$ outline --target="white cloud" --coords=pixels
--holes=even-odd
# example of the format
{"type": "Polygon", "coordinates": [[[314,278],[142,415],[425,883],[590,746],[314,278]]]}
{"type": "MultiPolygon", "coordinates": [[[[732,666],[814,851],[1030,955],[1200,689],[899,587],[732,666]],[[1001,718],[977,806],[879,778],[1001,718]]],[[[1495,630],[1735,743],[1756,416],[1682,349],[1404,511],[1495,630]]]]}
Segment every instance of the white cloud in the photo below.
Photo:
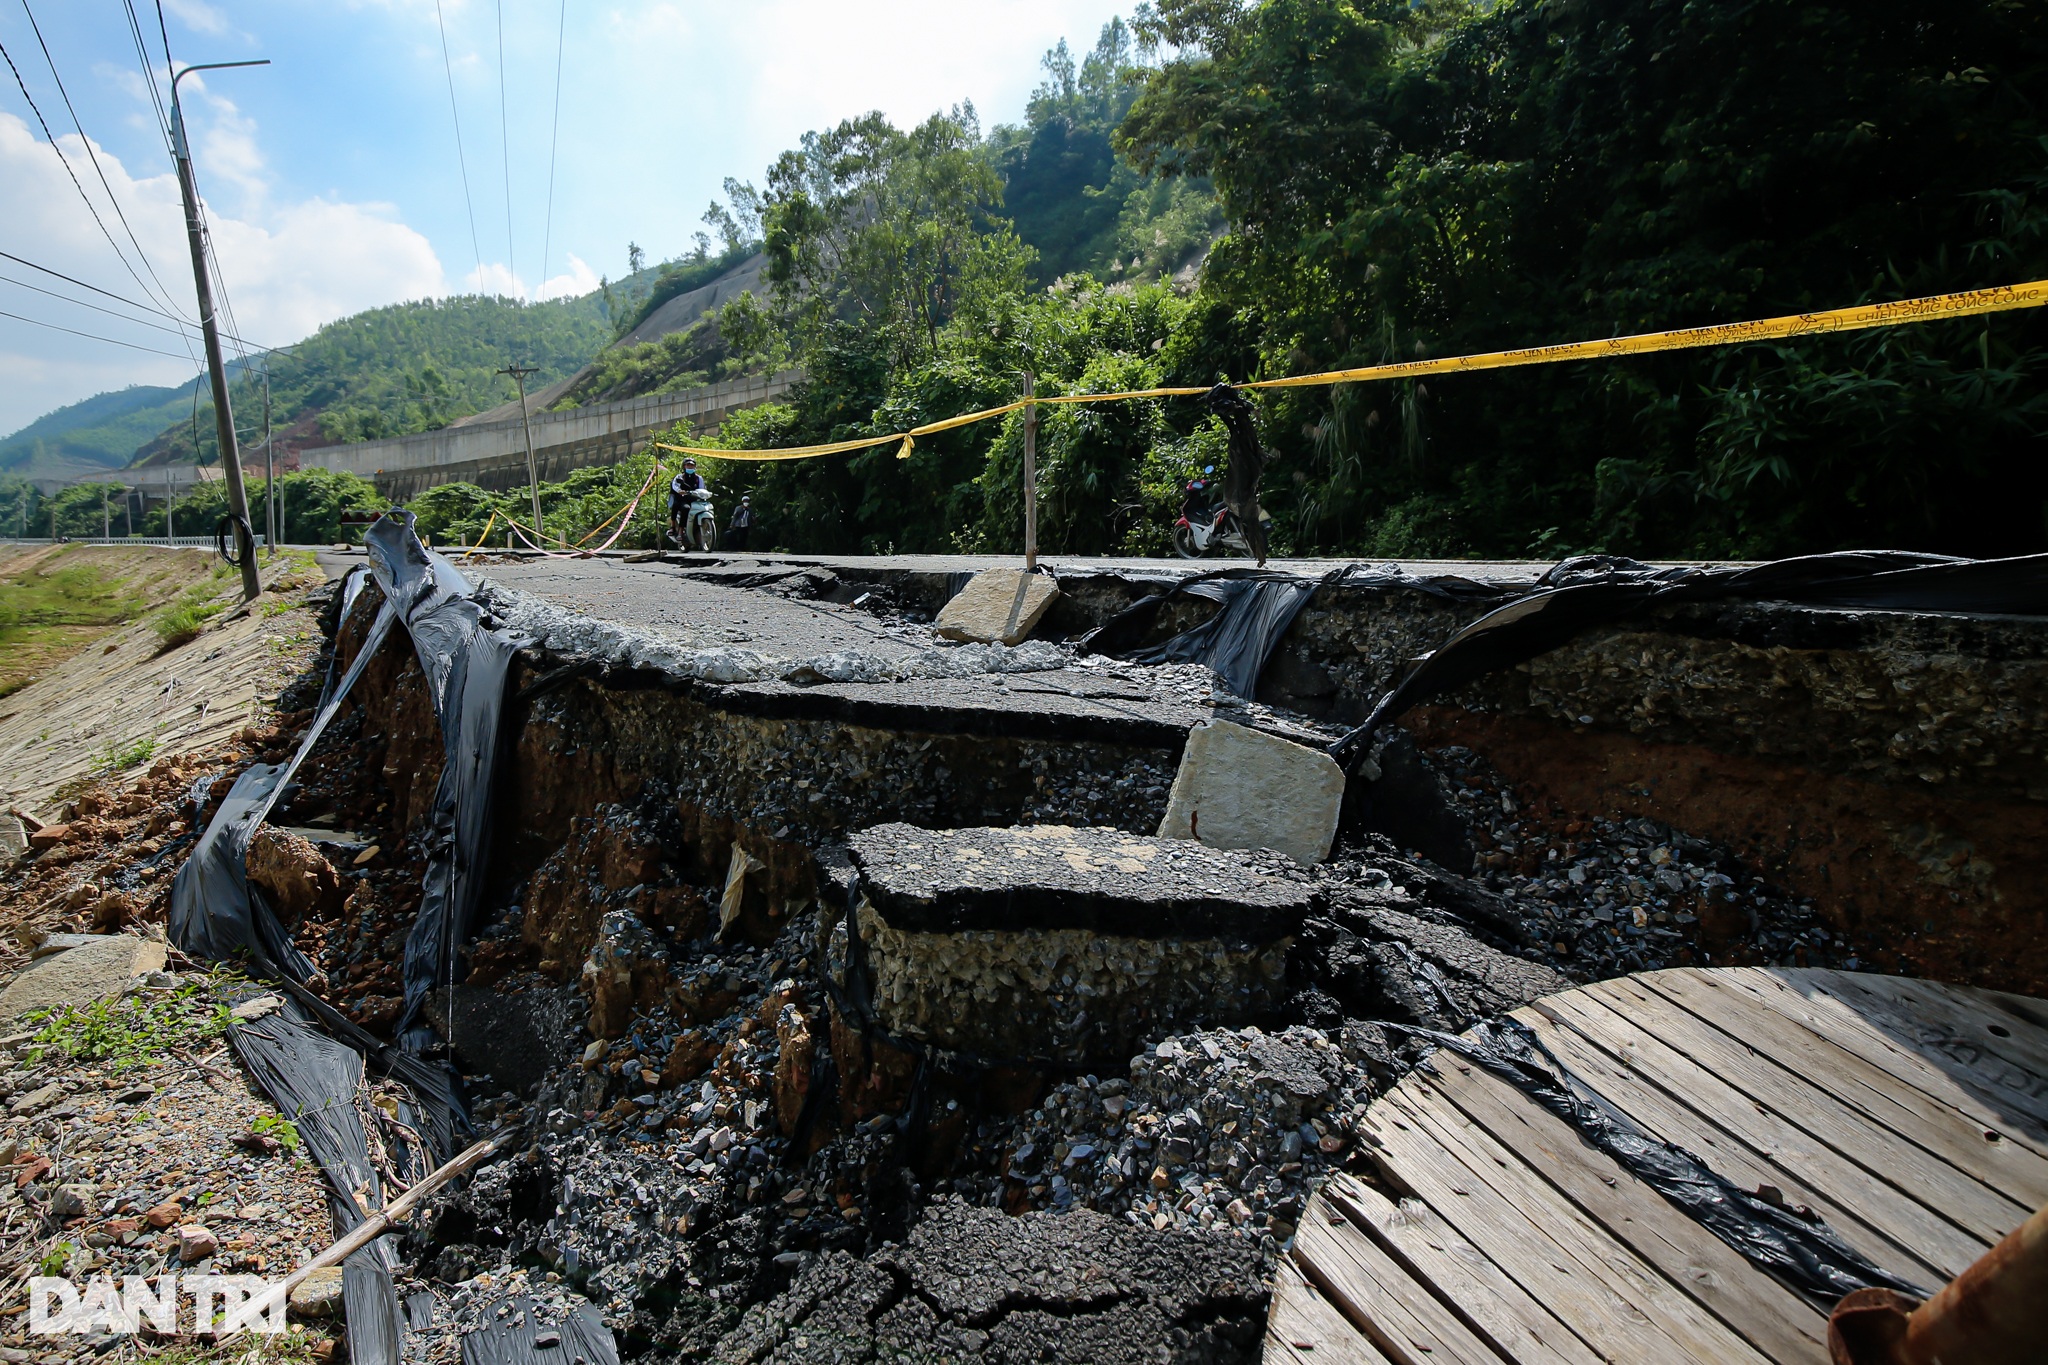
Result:
{"type": "Polygon", "coordinates": [[[165,7],[178,17],[185,26],[195,31],[212,35],[224,35],[234,32],[233,27],[222,12],[201,0],[164,0],[165,7]]]}
{"type": "Polygon", "coordinates": [[[526,298],[527,285],[503,262],[488,262],[467,272],[462,277],[460,293],[497,297],[526,298]]]}
{"type": "MultiPolygon", "coordinates": [[[[273,206],[260,177],[248,188],[258,212],[240,216],[209,208],[209,220],[229,299],[243,336],[262,346],[293,343],[327,322],[374,305],[447,293],[443,269],[427,239],[398,219],[389,205],[317,198],[273,206]]],[[[0,111],[0,183],[9,186],[4,249],[141,305],[157,294],[186,319],[196,315],[180,195],[171,172],[136,179],[113,153],[95,144],[98,159],[149,264],[143,265],[87,166],[85,144],[73,134],[58,142],[96,198],[101,218],[129,256],[143,284],[129,275],[51,149],[18,117],[0,111]]],[[[0,274],[130,315],[127,321],[0,282],[0,310],[172,355],[164,357],[0,317],[0,432],[12,432],[50,409],[132,383],[180,383],[194,372],[198,340],[159,330],[170,321],[0,260],[0,274]]]]}
{"type": "Polygon", "coordinates": [[[535,296],[539,300],[567,297],[579,297],[590,293],[599,287],[600,279],[598,272],[576,255],[570,254],[568,258],[569,271],[547,279],[540,287],[535,296]]]}

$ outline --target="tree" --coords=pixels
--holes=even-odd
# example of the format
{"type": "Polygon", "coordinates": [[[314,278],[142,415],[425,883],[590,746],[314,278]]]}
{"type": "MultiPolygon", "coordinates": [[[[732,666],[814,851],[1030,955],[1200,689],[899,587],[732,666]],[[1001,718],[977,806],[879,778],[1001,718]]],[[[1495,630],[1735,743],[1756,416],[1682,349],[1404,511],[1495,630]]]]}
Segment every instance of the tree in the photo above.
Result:
{"type": "Polygon", "coordinates": [[[1000,181],[977,153],[980,128],[971,105],[962,105],[903,133],[876,112],[806,137],[771,167],[762,203],[770,277],[778,302],[794,319],[801,336],[816,342],[835,322],[850,321],[876,329],[899,365],[937,351],[939,329],[960,313],[974,320],[987,315],[996,300],[1021,288],[1029,252],[996,214],[1002,202],[1000,181]]]}
{"type": "MultiPolygon", "coordinates": [[[[2048,275],[2043,109],[2048,107],[2048,15],[2004,0],[1759,3],[1754,0],[1576,0],[1566,3],[1375,0],[1164,0],[1150,29],[1182,51],[1153,77],[1122,126],[1119,143],[1143,170],[1212,177],[1234,224],[1211,258],[1204,285],[1232,314],[1257,316],[1261,370],[1294,372],[1772,315],[2048,275]]],[[[1646,553],[1779,553],[1875,542],[1988,554],[2041,547],[2048,534],[2048,476],[2032,453],[2048,422],[2048,328],[2029,314],[1795,343],[1478,375],[1273,401],[1268,429],[1304,479],[1295,511],[1311,544],[1361,525],[1365,548],[1527,553],[1544,527],[1558,544],[1646,553]]]]}

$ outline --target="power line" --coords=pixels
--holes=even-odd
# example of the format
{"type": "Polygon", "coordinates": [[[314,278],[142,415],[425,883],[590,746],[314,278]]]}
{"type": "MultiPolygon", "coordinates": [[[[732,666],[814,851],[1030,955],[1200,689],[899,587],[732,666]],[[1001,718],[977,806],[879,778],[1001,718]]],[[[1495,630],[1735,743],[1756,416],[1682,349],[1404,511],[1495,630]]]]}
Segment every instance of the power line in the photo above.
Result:
{"type": "Polygon", "coordinates": [[[189,339],[189,334],[181,327],[172,327],[124,314],[81,300],[76,299],[5,275],[0,275],[0,280],[78,307],[90,309],[135,325],[140,325],[171,333],[183,339],[189,339]]]}
{"type": "Polygon", "coordinates": [[[174,63],[170,52],[166,25],[163,10],[162,0],[155,0],[155,8],[159,23],[160,36],[166,61],[166,70],[174,70],[174,63]]]}
{"type": "Polygon", "coordinates": [[[501,146],[504,181],[508,241],[508,270],[513,286],[517,287],[516,264],[516,250],[513,243],[513,209],[509,171],[509,141],[502,16],[503,0],[497,0],[496,11],[498,59],[500,82],[501,146]]]}
{"type": "Polygon", "coordinates": [[[546,264],[551,248],[552,211],[558,143],[561,84],[566,27],[566,0],[561,0],[558,28],[557,67],[551,133],[550,168],[543,256],[536,291],[546,282],[546,264]]]}
{"type": "Polygon", "coordinates": [[[20,72],[4,45],[0,43],[0,58],[4,58],[25,98],[43,130],[54,154],[58,156],[73,184],[107,241],[137,284],[147,293],[148,288],[137,275],[100,217],[96,207],[84,190],[25,84],[20,72]]]}
{"type": "Polygon", "coordinates": [[[479,294],[482,289],[482,273],[480,243],[475,222],[473,201],[466,171],[466,157],[463,150],[456,96],[441,4],[441,0],[436,0],[436,11],[451,104],[451,116],[453,120],[458,152],[458,158],[476,261],[479,294]]]}
{"type": "Polygon", "coordinates": [[[189,353],[182,355],[64,327],[9,312],[0,311],[0,316],[84,338],[137,350],[166,356],[175,359],[191,359],[189,353]]]}
{"type": "MultiPolygon", "coordinates": [[[[89,284],[72,276],[5,251],[0,251],[0,259],[8,260],[137,309],[142,309],[189,327],[191,323],[152,304],[144,304],[89,284]]],[[[243,345],[267,352],[282,353],[291,351],[299,344],[271,346],[251,341],[236,334],[235,340],[243,345]]]]}
{"type": "Polygon", "coordinates": [[[133,0],[123,0],[130,31],[149,93],[156,111],[160,134],[164,139],[167,151],[171,149],[167,114],[155,78],[154,68],[149,56],[133,0]]]}
{"type": "Polygon", "coordinates": [[[22,0],[23,7],[65,106],[86,149],[88,157],[138,257],[156,284],[158,292],[168,306],[175,308],[170,295],[130,226],[99,161],[91,139],[83,132],[82,123],[70,98],[27,0],[22,0]]]}
{"type": "Polygon", "coordinates": [[[146,305],[89,284],[61,272],[1,250],[0,259],[8,260],[62,280],[100,295],[137,308],[144,308],[175,321],[182,320],[153,304],[146,305]]]}

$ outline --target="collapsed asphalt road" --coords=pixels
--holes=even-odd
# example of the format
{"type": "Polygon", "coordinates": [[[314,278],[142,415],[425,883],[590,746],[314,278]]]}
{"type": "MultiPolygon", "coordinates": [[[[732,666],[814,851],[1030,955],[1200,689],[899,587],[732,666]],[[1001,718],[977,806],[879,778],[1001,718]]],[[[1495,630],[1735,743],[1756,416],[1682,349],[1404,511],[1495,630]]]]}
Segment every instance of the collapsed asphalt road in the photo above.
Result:
{"type": "MultiPolygon", "coordinates": [[[[1200,665],[1143,666],[1081,654],[1054,638],[1010,648],[941,642],[927,619],[945,581],[883,588],[813,567],[703,581],[671,566],[548,562],[473,568],[490,618],[526,636],[510,679],[488,885],[472,941],[425,1015],[468,1084],[477,1122],[520,1129],[519,1150],[440,1199],[400,1245],[397,1286],[419,1351],[452,1360],[466,1331],[605,1332],[626,1357],[788,1360],[890,1357],[916,1341],[992,1359],[1255,1359],[1265,1283],[1319,1177],[1354,1162],[1358,1116],[1416,1057],[1400,1025],[1454,1028],[1560,988],[1569,978],[1686,961],[1830,959],[1809,909],[1755,878],[1725,849],[1671,830],[1528,799],[1462,750],[1417,754],[1411,799],[1467,843],[1462,873],[1369,831],[1350,831],[1320,867],[1154,839],[1188,725],[1219,715],[1311,744],[1336,733],[1313,716],[1231,698],[1200,665]],[[1057,922],[1001,912],[1044,896],[1045,881],[1001,873],[1013,846],[1051,848],[1088,906],[1057,922]],[[1151,867],[1185,865],[1184,849],[1267,916],[1202,920],[1151,867]],[[911,863],[997,864],[971,902],[911,909],[911,863]],[[1008,979],[1031,982],[1050,1008],[1020,1013],[1008,979]]],[[[319,971],[311,987],[357,1024],[386,1035],[400,1015],[399,957],[417,912],[442,748],[418,662],[401,634],[370,665],[276,814],[300,834],[266,843],[260,878],[319,971]]],[[[377,603],[372,589],[332,629],[347,664],[377,603]]],[[[202,824],[230,784],[217,780],[192,811],[202,824]]]]}

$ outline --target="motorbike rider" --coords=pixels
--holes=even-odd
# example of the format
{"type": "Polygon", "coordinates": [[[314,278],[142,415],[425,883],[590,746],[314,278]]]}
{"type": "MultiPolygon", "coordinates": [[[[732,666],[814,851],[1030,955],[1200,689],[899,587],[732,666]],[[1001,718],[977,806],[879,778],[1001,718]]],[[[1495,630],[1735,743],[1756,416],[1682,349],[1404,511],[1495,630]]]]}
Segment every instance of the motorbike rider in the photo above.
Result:
{"type": "Polygon", "coordinates": [[[695,457],[686,457],[681,470],[671,480],[668,497],[671,537],[679,547],[687,544],[683,527],[689,505],[691,492],[708,488],[706,481],[697,473],[695,457]]]}
{"type": "Polygon", "coordinates": [[[1186,485],[1183,502],[1178,514],[1192,523],[1208,526],[1214,521],[1214,508],[1207,493],[1209,477],[1215,473],[1214,465],[1203,467],[1200,475],[1190,480],[1186,485]]]}

